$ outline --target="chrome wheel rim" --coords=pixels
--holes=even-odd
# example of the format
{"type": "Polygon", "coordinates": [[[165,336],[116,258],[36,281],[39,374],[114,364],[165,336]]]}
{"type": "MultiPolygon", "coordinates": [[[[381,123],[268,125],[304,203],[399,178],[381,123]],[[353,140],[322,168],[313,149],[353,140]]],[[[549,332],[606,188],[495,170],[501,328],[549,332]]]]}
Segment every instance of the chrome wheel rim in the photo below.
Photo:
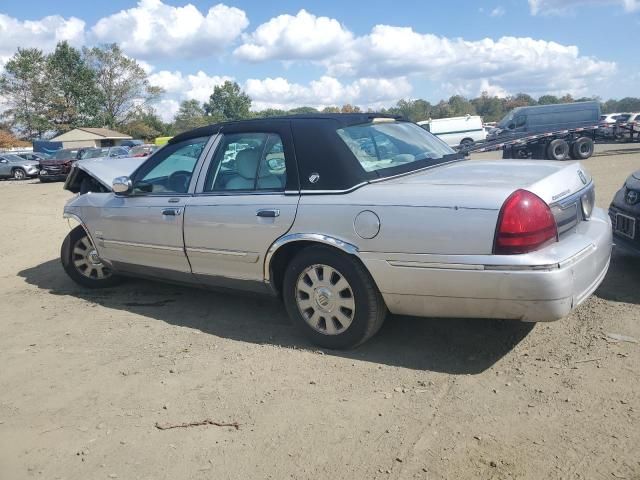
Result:
{"type": "Polygon", "coordinates": [[[111,276],[111,270],[103,264],[96,250],[87,236],[83,236],[74,244],[72,252],[72,262],[78,272],[85,277],[95,280],[100,280],[105,279],[111,276]]]}
{"type": "Polygon", "coordinates": [[[21,170],[15,170],[14,173],[14,179],[18,180],[22,180],[25,176],[24,172],[21,170]]]}
{"type": "Polygon", "coordinates": [[[327,335],[338,335],[347,330],[352,323],[355,315],[355,300],[352,288],[344,276],[337,270],[327,265],[316,264],[308,267],[299,275],[296,285],[296,303],[301,314],[309,326],[318,332],[327,335]]]}

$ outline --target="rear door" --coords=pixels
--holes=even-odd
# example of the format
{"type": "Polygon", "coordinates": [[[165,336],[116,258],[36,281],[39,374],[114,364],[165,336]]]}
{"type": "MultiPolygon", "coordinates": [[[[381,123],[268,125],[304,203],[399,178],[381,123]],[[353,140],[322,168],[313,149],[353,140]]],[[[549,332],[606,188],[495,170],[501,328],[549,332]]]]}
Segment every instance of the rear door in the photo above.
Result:
{"type": "Polygon", "coordinates": [[[184,219],[184,235],[186,252],[194,274],[198,275],[202,282],[213,285],[260,290],[264,288],[264,257],[271,244],[289,230],[295,218],[299,197],[299,184],[289,121],[273,121],[253,122],[246,126],[228,126],[219,138],[215,154],[203,168],[196,189],[196,194],[187,204],[184,219]]]}

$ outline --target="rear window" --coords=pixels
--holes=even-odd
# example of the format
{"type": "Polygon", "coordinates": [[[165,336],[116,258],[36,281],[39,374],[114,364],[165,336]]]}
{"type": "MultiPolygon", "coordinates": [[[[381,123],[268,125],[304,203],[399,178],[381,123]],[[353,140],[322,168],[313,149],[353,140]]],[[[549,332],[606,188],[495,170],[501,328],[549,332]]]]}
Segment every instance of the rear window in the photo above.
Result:
{"type": "Polygon", "coordinates": [[[77,152],[77,150],[71,150],[73,151],[65,150],[59,150],[54,154],[52,158],[55,159],[63,159],[76,158],[77,152]]]}
{"type": "Polygon", "coordinates": [[[337,129],[338,134],[358,160],[363,169],[367,172],[379,172],[396,167],[404,167],[405,171],[438,164],[450,160],[457,154],[443,142],[417,125],[407,122],[392,122],[378,123],[374,122],[337,129]]]}

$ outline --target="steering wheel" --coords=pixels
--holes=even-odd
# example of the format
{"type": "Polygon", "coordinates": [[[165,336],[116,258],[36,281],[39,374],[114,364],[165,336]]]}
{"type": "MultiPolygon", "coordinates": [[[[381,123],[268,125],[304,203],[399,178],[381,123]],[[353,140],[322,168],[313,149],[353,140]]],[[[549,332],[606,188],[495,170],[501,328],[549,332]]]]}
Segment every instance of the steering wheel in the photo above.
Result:
{"type": "Polygon", "coordinates": [[[170,191],[178,193],[186,193],[188,189],[192,173],[188,171],[176,171],[169,175],[167,183],[170,191]]]}

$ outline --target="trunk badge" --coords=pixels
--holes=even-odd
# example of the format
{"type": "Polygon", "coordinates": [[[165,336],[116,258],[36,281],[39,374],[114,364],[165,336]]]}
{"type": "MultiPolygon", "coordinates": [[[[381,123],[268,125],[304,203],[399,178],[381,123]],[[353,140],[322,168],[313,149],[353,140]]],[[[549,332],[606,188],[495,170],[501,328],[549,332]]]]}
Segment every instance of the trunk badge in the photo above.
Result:
{"type": "Polygon", "coordinates": [[[583,171],[582,170],[578,170],[578,175],[583,184],[586,185],[588,181],[583,171]]]}
{"type": "Polygon", "coordinates": [[[625,199],[628,204],[633,205],[637,203],[639,198],[639,194],[637,191],[633,190],[629,190],[626,195],[625,199]]]}

